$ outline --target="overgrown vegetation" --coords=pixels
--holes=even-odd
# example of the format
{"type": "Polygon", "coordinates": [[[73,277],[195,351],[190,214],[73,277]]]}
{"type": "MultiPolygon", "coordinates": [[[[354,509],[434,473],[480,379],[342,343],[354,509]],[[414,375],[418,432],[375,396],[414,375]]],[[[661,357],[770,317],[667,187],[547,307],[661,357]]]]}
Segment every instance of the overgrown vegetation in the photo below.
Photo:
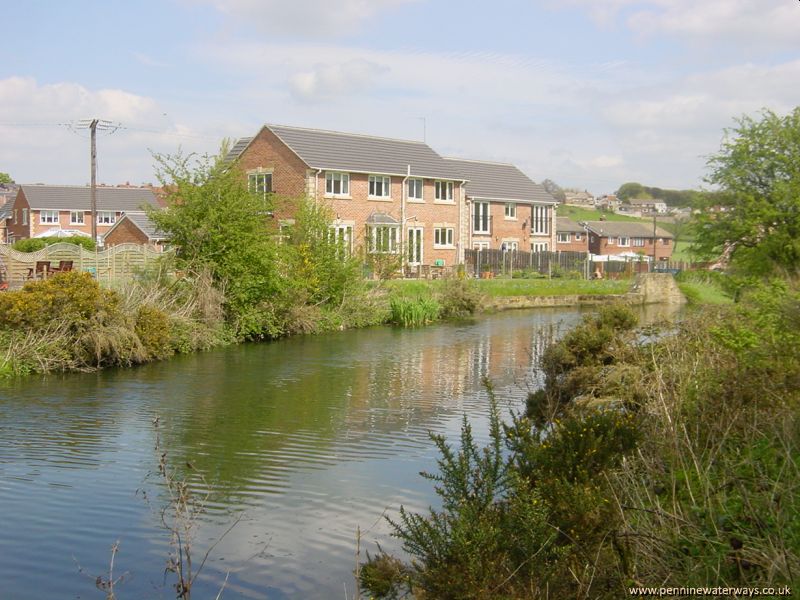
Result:
{"type": "Polygon", "coordinates": [[[411,561],[405,562],[379,551],[361,569],[362,585],[379,598],[397,597],[409,591],[417,598],[617,598],[628,595],[629,586],[764,586],[797,585],[800,570],[800,405],[800,293],[781,281],[740,290],[738,305],[705,308],[655,336],[635,331],[635,318],[624,308],[610,307],[590,317],[544,353],[540,363],[546,379],[543,389],[531,394],[525,414],[517,414],[503,427],[492,408],[489,447],[478,448],[466,421],[456,450],[434,435],[441,456],[437,473],[429,474],[441,499],[441,509],[420,515],[402,510],[393,527],[411,561]]]}
{"type": "Polygon", "coordinates": [[[21,375],[29,373],[72,370],[87,371],[109,366],[128,366],[166,357],[178,352],[189,352],[225,343],[228,338],[221,313],[222,297],[210,284],[210,278],[199,275],[191,279],[176,280],[165,275],[128,282],[118,290],[104,289],[87,273],[65,272],[43,281],[30,281],[20,290],[0,294],[0,375],[21,375]]]}

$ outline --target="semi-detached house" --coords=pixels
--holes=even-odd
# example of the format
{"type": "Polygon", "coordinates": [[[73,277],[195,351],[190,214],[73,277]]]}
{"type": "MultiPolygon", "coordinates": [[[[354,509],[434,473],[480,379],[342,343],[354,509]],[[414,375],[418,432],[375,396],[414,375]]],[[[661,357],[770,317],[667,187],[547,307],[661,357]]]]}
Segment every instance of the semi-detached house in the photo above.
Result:
{"type": "MultiPolygon", "coordinates": [[[[87,186],[21,185],[11,208],[10,222],[8,226],[9,241],[52,235],[57,235],[59,231],[70,231],[91,236],[91,189],[87,186]]],[[[124,214],[145,214],[145,206],[157,208],[159,204],[152,190],[148,188],[108,187],[97,187],[96,198],[97,211],[96,215],[98,236],[102,236],[111,229],[124,214]]]]}
{"type": "MultiPolygon", "coordinates": [[[[516,185],[509,189],[486,190],[497,178],[493,173],[499,166],[486,163],[444,159],[425,143],[346,133],[267,124],[255,136],[239,139],[225,160],[237,165],[247,176],[251,191],[293,198],[306,196],[330,207],[337,237],[352,249],[360,247],[371,253],[405,253],[405,263],[412,265],[453,265],[463,261],[464,251],[480,241],[495,249],[502,246],[501,236],[517,239],[520,249],[529,249],[530,234],[522,230],[533,223],[532,207],[537,198],[516,185]],[[501,206],[518,202],[521,209],[514,226],[494,228],[495,236],[475,232],[475,224],[484,217],[472,212],[475,202],[501,206]],[[474,189],[474,203],[469,197],[470,184],[474,189]]],[[[532,187],[537,186],[509,164],[502,169],[513,169],[517,184],[520,174],[532,187]]],[[[541,212],[541,218],[551,218],[554,200],[549,196],[547,217],[541,212]]],[[[555,228],[549,225],[547,243],[551,247],[555,228]]],[[[291,217],[278,209],[277,218],[291,217]]]]}

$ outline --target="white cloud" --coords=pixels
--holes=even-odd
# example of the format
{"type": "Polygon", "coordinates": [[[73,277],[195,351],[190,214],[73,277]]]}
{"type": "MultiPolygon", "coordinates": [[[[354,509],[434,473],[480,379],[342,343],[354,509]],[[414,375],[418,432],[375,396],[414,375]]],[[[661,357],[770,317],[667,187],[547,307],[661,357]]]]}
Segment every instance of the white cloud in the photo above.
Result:
{"type": "Polygon", "coordinates": [[[209,140],[197,138],[197,132],[185,123],[168,123],[162,110],[154,99],[118,89],[92,90],[71,81],[43,85],[29,77],[11,77],[0,81],[0,104],[4,107],[0,122],[0,136],[5,141],[0,148],[0,170],[7,171],[20,183],[84,184],[89,180],[88,132],[69,126],[81,119],[96,117],[122,124],[123,128],[113,132],[98,132],[98,180],[110,184],[126,182],[139,183],[154,181],[150,148],[173,153],[180,143],[190,141],[193,146],[214,147],[216,143],[209,144],[209,140]]]}
{"type": "Polygon", "coordinates": [[[330,64],[316,64],[309,70],[297,72],[289,77],[289,87],[293,95],[299,99],[309,101],[318,101],[340,96],[359,94],[371,87],[379,87],[381,75],[390,71],[389,67],[361,59],[353,59],[342,63],[330,64]]]}
{"type": "Polygon", "coordinates": [[[193,0],[202,3],[210,3],[222,12],[256,27],[275,36],[296,35],[308,37],[326,36],[335,37],[351,33],[373,16],[382,11],[417,0],[307,0],[193,0]]]}
{"type": "Polygon", "coordinates": [[[548,3],[553,7],[573,6],[585,10],[599,23],[607,25],[619,17],[635,33],[642,35],[666,34],[683,36],[706,42],[711,40],[723,40],[732,45],[748,48],[755,46],[782,47],[786,46],[796,48],[798,31],[800,31],[800,6],[795,2],[784,0],[561,0],[557,3],[548,3]]]}

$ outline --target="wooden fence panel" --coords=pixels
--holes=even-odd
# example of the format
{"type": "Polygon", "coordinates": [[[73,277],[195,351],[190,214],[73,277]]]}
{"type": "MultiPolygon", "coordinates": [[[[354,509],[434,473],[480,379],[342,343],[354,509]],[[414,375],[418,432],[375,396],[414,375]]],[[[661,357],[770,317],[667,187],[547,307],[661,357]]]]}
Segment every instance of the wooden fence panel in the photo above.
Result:
{"type": "Polygon", "coordinates": [[[55,243],[35,252],[20,252],[7,245],[0,245],[0,272],[12,287],[19,287],[29,279],[29,274],[35,267],[36,262],[45,261],[56,267],[60,261],[73,261],[73,269],[77,271],[86,271],[92,273],[98,280],[105,281],[128,278],[141,271],[167,253],[159,253],[148,246],[133,244],[122,244],[96,251],[89,251],[78,245],[65,243],[55,243]]]}

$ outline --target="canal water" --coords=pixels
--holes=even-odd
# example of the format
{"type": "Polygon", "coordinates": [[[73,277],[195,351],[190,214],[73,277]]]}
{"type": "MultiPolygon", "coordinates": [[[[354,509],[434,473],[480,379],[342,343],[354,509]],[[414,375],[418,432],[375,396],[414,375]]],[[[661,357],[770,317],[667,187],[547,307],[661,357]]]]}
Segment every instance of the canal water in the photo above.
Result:
{"type": "Polygon", "coordinates": [[[431,484],[417,473],[435,469],[437,455],[428,432],[443,434],[456,443],[464,414],[473,424],[478,440],[486,441],[488,400],[481,378],[490,377],[503,413],[520,409],[528,390],[537,384],[534,363],[549,339],[579,321],[578,310],[512,311],[461,323],[447,323],[415,331],[384,327],[234,347],[125,370],[31,378],[0,386],[0,599],[20,600],[50,598],[104,598],[95,577],[108,574],[111,546],[119,540],[113,576],[124,575],[115,589],[118,599],[175,598],[164,570],[169,550],[169,535],[160,522],[166,492],[157,474],[160,452],[166,449],[168,464],[190,480],[196,497],[207,497],[205,511],[196,524],[193,548],[195,567],[210,546],[215,545],[193,589],[193,598],[214,598],[225,582],[224,598],[353,598],[356,531],[361,528],[361,551],[375,551],[375,541],[392,551],[398,548],[382,515],[395,516],[400,505],[416,511],[438,503],[431,484]],[[154,418],[158,417],[161,450],[157,450],[154,418]]]}

